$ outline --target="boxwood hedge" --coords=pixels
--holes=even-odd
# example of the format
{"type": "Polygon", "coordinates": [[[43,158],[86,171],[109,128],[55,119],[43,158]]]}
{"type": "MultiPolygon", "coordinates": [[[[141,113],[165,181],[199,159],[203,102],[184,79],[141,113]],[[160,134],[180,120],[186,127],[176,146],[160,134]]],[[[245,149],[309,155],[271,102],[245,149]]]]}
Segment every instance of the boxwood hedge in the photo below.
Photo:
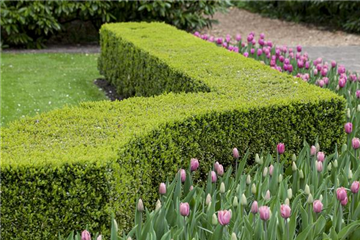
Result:
{"type": "Polygon", "coordinates": [[[65,233],[69,230],[81,230],[88,224],[89,230],[105,232],[109,223],[107,219],[111,211],[115,211],[120,229],[127,229],[133,222],[132,215],[136,197],[141,197],[150,208],[157,197],[157,185],[175,173],[180,166],[186,166],[191,157],[199,157],[202,172],[207,171],[214,160],[221,160],[226,165],[232,164],[231,150],[235,145],[243,154],[248,148],[253,153],[263,151],[274,151],[277,142],[285,142],[288,153],[297,152],[304,139],[313,142],[318,135],[322,147],[325,151],[342,140],[345,102],[342,97],[271,69],[255,61],[225,50],[172,27],[161,23],[122,23],[104,25],[101,30],[101,55],[99,61],[99,68],[109,81],[118,86],[118,91],[126,97],[135,96],[119,102],[88,102],[76,107],[68,107],[14,122],[2,129],[1,162],[1,207],[2,219],[1,234],[4,239],[55,239],[57,232],[65,233]]]}

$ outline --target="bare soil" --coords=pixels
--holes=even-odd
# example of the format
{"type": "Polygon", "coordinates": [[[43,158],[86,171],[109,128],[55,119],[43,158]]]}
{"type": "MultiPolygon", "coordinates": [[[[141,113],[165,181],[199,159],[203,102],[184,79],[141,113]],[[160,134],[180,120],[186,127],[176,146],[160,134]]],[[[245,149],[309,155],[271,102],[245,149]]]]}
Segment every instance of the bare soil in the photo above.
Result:
{"type": "Polygon", "coordinates": [[[265,33],[265,40],[270,40],[277,45],[281,45],[294,46],[298,45],[309,46],[360,46],[360,35],[347,33],[339,31],[331,31],[319,28],[314,26],[283,21],[282,20],[266,18],[251,12],[234,7],[229,9],[229,13],[216,13],[213,18],[218,20],[220,24],[213,24],[213,29],[204,29],[200,32],[203,34],[206,33],[218,37],[225,37],[226,34],[230,34],[233,38],[238,32],[245,39],[250,32],[255,32],[257,38],[260,33],[265,33]]]}

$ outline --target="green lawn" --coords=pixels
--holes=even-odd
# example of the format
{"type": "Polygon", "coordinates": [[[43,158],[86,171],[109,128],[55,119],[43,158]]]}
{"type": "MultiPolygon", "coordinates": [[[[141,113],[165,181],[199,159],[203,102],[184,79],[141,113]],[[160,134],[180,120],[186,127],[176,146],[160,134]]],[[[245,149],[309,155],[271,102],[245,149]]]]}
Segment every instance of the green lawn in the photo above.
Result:
{"type": "Polygon", "coordinates": [[[101,76],[97,69],[97,60],[98,54],[71,54],[51,53],[21,54],[1,53],[1,120],[0,124],[3,126],[9,122],[20,118],[27,115],[33,116],[39,113],[47,111],[67,105],[73,105],[83,101],[96,101],[106,99],[104,92],[100,90],[93,84],[93,80],[101,76]]]}

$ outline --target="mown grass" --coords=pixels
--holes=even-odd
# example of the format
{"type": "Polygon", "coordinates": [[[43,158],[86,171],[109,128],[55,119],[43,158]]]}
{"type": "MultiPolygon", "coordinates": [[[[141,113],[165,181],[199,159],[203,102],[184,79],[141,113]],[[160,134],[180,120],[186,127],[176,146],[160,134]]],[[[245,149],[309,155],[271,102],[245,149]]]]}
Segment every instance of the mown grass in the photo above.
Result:
{"type": "Polygon", "coordinates": [[[1,126],[6,126],[9,122],[28,115],[33,116],[37,114],[68,105],[74,105],[84,101],[96,101],[106,99],[104,92],[100,90],[93,83],[94,79],[100,77],[97,67],[97,62],[98,54],[74,54],[52,53],[19,54],[7,53],[1,53],[1,60],[1,126]]]}

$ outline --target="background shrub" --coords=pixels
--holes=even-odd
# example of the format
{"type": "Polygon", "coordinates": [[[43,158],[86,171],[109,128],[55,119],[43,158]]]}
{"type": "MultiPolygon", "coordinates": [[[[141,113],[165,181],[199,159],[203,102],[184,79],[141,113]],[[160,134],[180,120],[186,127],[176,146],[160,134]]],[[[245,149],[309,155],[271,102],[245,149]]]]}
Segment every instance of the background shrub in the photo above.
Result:
{"type": "Polygon", "coordinates": [[[340,29],[349,32],[360,33],[360,1],[326,1],[312,0],[310,1],[252,1],[240,2],[234,1],[234,4],[247,9],[253,12],[257,12],[269,17],[282,19],[290,21],[311,23],[312,24],[318,24],[326,26],[330,28],[340,29]]]}
{"type": "Polygon", "coordinates": [[[2,46],[17,46],[31,48],[39,48],[43,47],[45,42],[52,36],[69,29],[69,23],[77,21],[82,24],[89,22],[97,31],[103,23],[110,22],[135,21],[150,21],[154,20],[161,21],[171,24],[181,29],[193,30],[209,26],[215,21],[209,18],[217,11],[226,9],[230,4],[230,0],[222,0],[208,1],[204,0],[196,1],[189,1],[181,0],[177,1],[169,0],[162,1],[158,0],[154,1],[128,1],[126,0],[114,1],[107,0],[103,1],[31,1],[19,0],[21,1],[1,1],[1,16],[0,20],[1,28],[2,46]]]}

